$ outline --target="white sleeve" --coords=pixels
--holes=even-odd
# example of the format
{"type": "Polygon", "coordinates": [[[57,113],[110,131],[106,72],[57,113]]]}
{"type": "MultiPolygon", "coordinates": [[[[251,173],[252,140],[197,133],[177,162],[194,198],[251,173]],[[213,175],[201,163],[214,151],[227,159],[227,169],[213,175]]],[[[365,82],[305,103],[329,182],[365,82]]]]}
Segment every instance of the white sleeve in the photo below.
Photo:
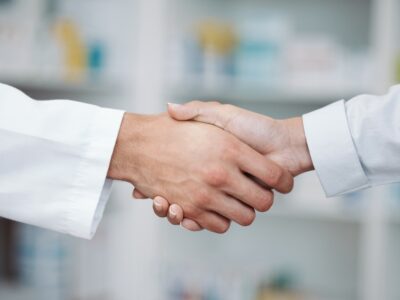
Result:
{"type": "Polygon", "coordinates": [[[90,238],[94,235],[110,193],[111,183],[106,176],[123,115],[123,111],[101,108],[96,106],[65,100],[35,101],[16,89],[0,83],[0,216],[14,220],[46,228],[84,238],[90,238]]]}
{"type": "Polygon", "coordinates": [[[332,196],[372,186],[396,182],[400,182],[400,86],[394,86],[387,95],[381,96],[364,95],[358,96],[347,102],[340,101],[303,116],[305,133],[314,166],[327,196],[332,196]]]}

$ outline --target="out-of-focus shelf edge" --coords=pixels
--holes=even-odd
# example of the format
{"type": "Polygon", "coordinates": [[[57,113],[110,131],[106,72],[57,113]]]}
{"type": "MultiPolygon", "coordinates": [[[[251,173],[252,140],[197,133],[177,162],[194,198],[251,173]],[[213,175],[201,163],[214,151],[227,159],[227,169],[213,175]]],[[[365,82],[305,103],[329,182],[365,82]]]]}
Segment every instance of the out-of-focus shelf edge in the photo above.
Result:
{"type": "Polygon", "coordinates": [[[295,220],[322,222],[330,222],[337,223],[354,224],[356,225],[361,224],[363,216],[361,211],[356,211],[344,208],[330,209],[314,208],[316,209],[305,208],[301,208],[300,205],[278,205],[265,214],[264,218],[279,218],[295,220]]]}
{"type": "Polygon", "coordinates": [[[0,282],[0,299],[15,300],[21,300],[32,299],[32,295],[34,295],[34,291],[31,289],[23,287],[19,285],[13,284],[9,284],[0,282]]]}
{"type": "MultiPolygon", "coordinates": [[[[352,209],[340,208],[325,209],[321,208],[303,208],[299,205],[282,204],[272,207],[270,211],[260,216],[263,218],[280,218],[294,220],[321,222],[346,223],[351,224],[362,224],[364,217],[364,213],[361,207],[359,210],[352,209]]],[[[389,213],[384,216],[384,220],[389,224],[400,226],[400,207],[399,211],[389,213]]]]}
{"type": "Polygon", "coordinates": [[[389,213],[389,219],[390,223],[396,225],[400,225],[400,208],[398,208],[398,211],[389,213]]]}
{"type": "Polygon", "coordinates": [[[170,85],[167,90],[167,96],[172,99],[176,99],[180,101],[201,100],[215,100],[223,102],[240,103],[253,103],[296,104],[325,105],[340,100],[347,100],[357,95],[371,93],[372,91],[358,87],[337,87],[333,86],[328,88],[294,87],[263,87],[255,85],[222,85],[211,88],[196,84],[186,82],[170,85]]]}
{"type": "Polygon", "coordinates": [[[2,76],[0,73],[0,83],[7,84],[22,90],[26,91],[51,92],[81,94],[110,94],[117,91],[120,87],[119,85],[110,81],[106,80],[81,81],[77,82],[63,80],[58,78],[34,76],[2,76]]]}

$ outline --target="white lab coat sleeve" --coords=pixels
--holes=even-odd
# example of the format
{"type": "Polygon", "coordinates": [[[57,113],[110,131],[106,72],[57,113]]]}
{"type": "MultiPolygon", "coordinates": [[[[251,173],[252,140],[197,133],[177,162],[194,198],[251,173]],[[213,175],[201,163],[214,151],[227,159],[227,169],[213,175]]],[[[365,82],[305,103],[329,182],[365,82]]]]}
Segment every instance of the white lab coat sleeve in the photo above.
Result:
{"type": "Polygon", "coordinates": [[[304,126],[307,142],[314,166],[327,196],[333,196],[372,186],[396,182],[400,182],[400,86],[395,86],[384,96],[362,95],[356,97],[347,102],[340,101],[303,116],[304,126]]]}
{"type": "Polygon", "coordinates": [[[112,182],[106,178],[109,165],[123,116],[123,111],[102,108],[92,105],[67,100],[35,101],[16,89],[0,83],[0,216],[83,238],[91,238],[95,232],[103,213],[106,202],[109,196],[112,182]]]}

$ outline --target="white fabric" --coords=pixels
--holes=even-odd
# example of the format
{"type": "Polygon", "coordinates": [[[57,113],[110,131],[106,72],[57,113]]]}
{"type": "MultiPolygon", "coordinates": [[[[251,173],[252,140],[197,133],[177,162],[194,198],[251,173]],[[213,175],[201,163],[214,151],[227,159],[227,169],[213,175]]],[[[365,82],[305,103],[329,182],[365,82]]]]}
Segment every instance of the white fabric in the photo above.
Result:
{"type": "Polygon", "coordinates": [[[36,101],[16,89],[0,83],[0,216],[84,238],[91,238],[95,233],[111,190],[111,181],[105,178],[124,112],[66,100],[36,101]]]}
{"type": "Polygon", "coordinates": [[[400,85],[393,87],[385,96],[360,95],[347,102],[340,101],[316,111],[303,115],[304,127],[309,148],[314,166],[327,196],[332,196],[372,186],[396,182],[400,182],[400,85]]]}

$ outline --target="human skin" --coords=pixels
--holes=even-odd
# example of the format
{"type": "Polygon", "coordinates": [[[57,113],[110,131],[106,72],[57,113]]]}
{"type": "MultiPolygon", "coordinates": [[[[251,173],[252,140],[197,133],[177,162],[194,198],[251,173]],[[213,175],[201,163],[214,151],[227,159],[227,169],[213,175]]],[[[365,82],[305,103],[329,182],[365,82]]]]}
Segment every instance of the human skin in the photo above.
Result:
{"type": "Polygon", "coordinates": [[[147,197],[161,196],[185,211],[185,216],[200,226],[216,233],[225,233],[229,228],[231,220],[246,227],[254,221],[256,211],[267,211],[273,203],[273,192],[252,180],[253,176],[259,181],[281,192],[289,192],[293,185],[293,177],[289,172],[271,160],[265,157],[229,133],[214,126],[197,122],[180,122],[172,119],[166,114],[147,116],[125,113],[109,169],[108,178],[130,182],[147,197]]]}
{"type": "MultiPolygon", "coordinates": [[[[293,177],[314,169],[307,144],[303,125],[303,121],[301,117],[283,120],[278,120],[230,105],[224,105],[217,102],[203,102],[195,101],[184,105],[178,105],[170,104],[168,110],[170,116],[177,120],[183,121],[192,120],[213,125],[231,133],[254,149],[284,168],[290,172],[293,177]]],[[[181,224],[186,228],[193,231],[200,230],[201,226],[190,220],[179,205],[170,205],[168,198],[160,197],[154,199],[153,207],[156,214],[161,217],[167,216],[169,220],[172,224],[181,224]]],[[[133,196],[140,198],[143,196],[138,189],[133,196]]]]}

